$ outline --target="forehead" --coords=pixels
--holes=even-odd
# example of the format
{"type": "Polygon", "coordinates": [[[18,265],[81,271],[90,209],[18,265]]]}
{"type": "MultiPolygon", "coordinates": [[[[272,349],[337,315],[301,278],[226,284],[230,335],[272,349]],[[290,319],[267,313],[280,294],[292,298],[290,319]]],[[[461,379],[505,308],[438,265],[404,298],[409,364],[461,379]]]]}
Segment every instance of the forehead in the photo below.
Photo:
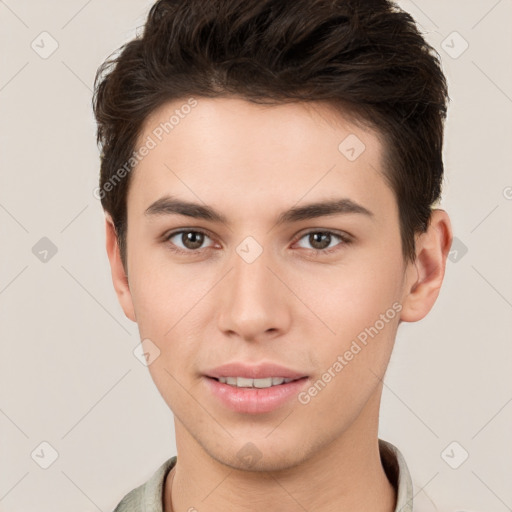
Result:
{"type": "Polygon", "coordinates": [[[182,193],[191,199],[205,198],[220,204],[229,197],[242,208],[265,201],[269,204],[276,202],[294,204],[307,194],[311,200],[336,191],[359,202],[367,201],[371,195],[382,194],[387,185],[383,177],[381,159],[382,147],[378,134],[370,129],[356,125],[328,104],[317,102],[270,105],[257,104],[238,98],[210,98],[196,97],[192,100],[188,98],[167,103],[156,110],[146,119],[135,149],[139,151],[144,146],[150,147],[133,170],[128,202],[136,203],[139,210],[167,192],[174,195],[182,193]]]}
{"type": "Polygon", "coordinates": [[[204,145],[213,140],[216,144],[227,138],[233,141],[240,139],[247,143],[240,150],[246,152],[251,150],[251,145],[247,144],[249,138],[253,141],[278,146],[282,149],[291,148],[295,154],[300,146],[308,150],[312,144],[318,144],[320,137],[324,146],[333,144],[336,150],[341,135],[356,134],[373,146],[380,146],[379,136],[376,131],[357,124],[345,113],[330,103],[317,101],[270,104],[255,103],[235,96],[213,98],[197,97],[184,98],[165,103],[149,115],[143,124],[137,145],[141,145],[146,137],[150,136],[158,143],[169,144],[180,135],[189,138],[193,135],[202,139],[204,145]]]}

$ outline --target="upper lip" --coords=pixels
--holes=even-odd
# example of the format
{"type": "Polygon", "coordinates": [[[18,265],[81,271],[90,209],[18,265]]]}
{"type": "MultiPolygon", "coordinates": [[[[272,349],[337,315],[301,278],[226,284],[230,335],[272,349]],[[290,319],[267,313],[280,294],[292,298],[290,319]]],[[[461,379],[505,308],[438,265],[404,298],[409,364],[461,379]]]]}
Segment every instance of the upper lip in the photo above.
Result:
{"type": "Polygon", "coordinates": [[[214,368],[205,372],[206,376],[218,379],[220,377],[238,377],[258,379],[273,377],[280,377],[288,379],[298,379],[308,376],[304,374],[274,363],[269,363],[251,364],[239,362],[232,362],[214,368]]]}

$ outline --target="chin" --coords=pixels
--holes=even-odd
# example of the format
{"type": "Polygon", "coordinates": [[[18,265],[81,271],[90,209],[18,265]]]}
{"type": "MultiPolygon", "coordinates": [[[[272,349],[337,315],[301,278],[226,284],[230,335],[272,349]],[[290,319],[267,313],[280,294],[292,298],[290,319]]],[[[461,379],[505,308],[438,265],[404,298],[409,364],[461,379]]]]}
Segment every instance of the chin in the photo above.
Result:
{"type": "Polygon", "coordinates": [[[288,445],[272,442],[267,439],[263,438],[261,440],[233,441],[226,447],[216,445],[214,450],[206,450],[212,458],[221,464],[238,471],[262,472],[282,471],[290,469],[303,463],[306,454],[304,452],[304,443],[293,443],[293,439],[288,438],[288,445]]]}

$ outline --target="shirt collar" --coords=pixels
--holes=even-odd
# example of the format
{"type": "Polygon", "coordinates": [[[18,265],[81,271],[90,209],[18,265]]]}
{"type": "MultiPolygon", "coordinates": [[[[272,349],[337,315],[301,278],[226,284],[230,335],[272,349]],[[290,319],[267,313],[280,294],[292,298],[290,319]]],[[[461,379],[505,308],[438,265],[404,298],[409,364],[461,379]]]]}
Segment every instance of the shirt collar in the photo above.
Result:
{"type": "MultiPolygon", "coordinates": [[[[146,483],[129,493],[118,506],[114,512],[129,512],[133,511],[156,512],[163,512],[163,494],[167,475],[176,463],[178,456],[174,456],[164,462],[146,483]]],[[[397,500],[395,512],[413,512],[413,487],[410,473],[402,453],[392,444],[379,438],[379,447],[382,464],[387,476],[397,493],[397,500]]]]}
{"type": "Polygon", "coordinates": [[[413,512],[413,488],[411,476],[405,460],[402,454],[396,446],[379,438],[379,447],[382,464],[387,476],[397,493],[397,500],[395,512],[413,512]]]}

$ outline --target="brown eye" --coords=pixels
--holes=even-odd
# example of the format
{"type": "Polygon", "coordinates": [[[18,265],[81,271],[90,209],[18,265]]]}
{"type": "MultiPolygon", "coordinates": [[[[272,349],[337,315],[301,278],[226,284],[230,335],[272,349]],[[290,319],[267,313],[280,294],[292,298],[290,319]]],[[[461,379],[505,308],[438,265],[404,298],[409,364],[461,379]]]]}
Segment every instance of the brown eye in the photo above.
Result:
{"type": "Polygon", "coordinates": [[[327,254],[342,248],[342,247],[351,243],[351,238],[347,235],[339,234],[329,231],[310,231],[298,239],[298,245],[302,248],[327,254]],[[305,239],[308,245],[303,245],[305,239]]]}
{"type": "Polygon", "coordinates": [[[205,236],[201,233],[195,232],[186,232],[181,234],[181,240],[184,246],[189,249],[196,249],[200,248],[202,244],[205,236]]]}
{"type": "Polygon", "coordinates": [[[309,234],[309,242],[313,248],[318,250],[322,250],[330,246],[331,241],[331,237],[330,233],[315,232],[309,234]]]}
{"type": "Polygon", "coordinates": [[[184,252],[196,251],[202,248],[206,238],[210,238],[206,234],[200,231],[192,230],[184,230],[176,232],[170,234],[166,237],[166,241],[170,242],[172,245],[176,246],[176,250],[184,252]]]}

